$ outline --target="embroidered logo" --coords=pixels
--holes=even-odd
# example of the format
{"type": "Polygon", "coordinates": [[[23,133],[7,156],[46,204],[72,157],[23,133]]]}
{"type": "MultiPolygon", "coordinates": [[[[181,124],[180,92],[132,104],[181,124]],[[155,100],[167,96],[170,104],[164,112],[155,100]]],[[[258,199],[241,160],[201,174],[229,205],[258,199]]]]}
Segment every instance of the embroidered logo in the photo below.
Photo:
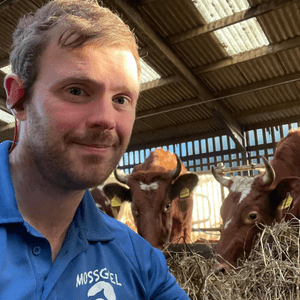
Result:
{"type": "MultiPolygon", "coordinates": [[[[103,281],[100,281],[92,286],[89,290],[87,296],[90,297],[94,296],[102,292],[103,290],[103,295],[105,296],[107,300],[116,300],[116,296],[113,288],[111,284],[107,282],[103,281]]],[[[102,298],[97,298],[97,300],[105,300],[102,298]]]]}
{"type": "Polygon", "coordinates": [[[77,274],[76,281],[76,288],[82,286],[93,285],[89,289],[87,293],[87,298],[97,296],[96,300],[116,300],[116,295],[114,290],[115,286],[122,286],[122,284],[119,280],[117,274],[111,272],[106,268],[101,269],[95,269],[95,270],[77,274]]]}

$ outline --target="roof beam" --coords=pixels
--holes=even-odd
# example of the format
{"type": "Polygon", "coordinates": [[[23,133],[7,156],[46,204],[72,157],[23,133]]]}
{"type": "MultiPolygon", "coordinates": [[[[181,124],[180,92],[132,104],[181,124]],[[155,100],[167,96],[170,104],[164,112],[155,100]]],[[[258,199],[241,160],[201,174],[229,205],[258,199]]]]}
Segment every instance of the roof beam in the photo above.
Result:
{"type": "MultiPolygon", "coordinates": [[[[153,139],[158,140],[162,140],[169,139],[171,135],[175,133],[174,132],[181,134],[184,136],[188,136],[191,126],[196,127],[202,127],[211,126],[215,124],[215,118],[210,118],[212,119],[208,119],[180,125],[173,126],[166,128],[153,130],[149,132],[149,133],[153,139]]],[[[148,134],[143,132],[139,133],[137,133],[132,135],[132,142],[130,143],[136,143],[133,141],[139,141],[139,144],[147,143],[146,142],[148,138],[148,134]]]]}
{"type": "Polygon", "coordinates": [[[237,87],[218,92],[215,95],[217,99],[222,98],[227,98],[240,95],[265,89],[273,88],[273,87],[290,83],[291,82],[300,80],[300,72],[295,72],[297,73],[294,73],[267,80],[246,85],[239,87],[237,87]]]}
{"type": "Polygon", "coordinates": [[[199,98],[194,98],[181,102],[169,105],[164,106],[159,108],[143,111],[137,113],[136,115],[136,119],[140,119],[149,117],[160,114],[164,114],[173,111],[190,107],[191,106],[200,105],[198,104],[203,104],[203,102],[199,101],[199,98]]]}
{"type": "Polygon", "coordinates": [[[5,0],[1,2],[0,5],[0,12],[6,9],[7,8],[8,8],[15,3],[19,1],[20,0],[5,0]]]}
{"type": "Polygon", "coordinates": [[[1,61],[0,62],[0,68],[7,67],[5,66],[9,65],[10,62],[8,57],[7,59],[5,59],[1,61]]]}
{"type": "Polygon", "coordinates": [[[300,37],[295,37],[297,38],[290,39],[279,43],[273,44],[249,51],[236,55],[223,59],[214,63],[209,64],[201,66],[193,69],[194,73],[199,75],[204,73],[209,72],[215,71],[219,69],[255,59],[269,55],[273,55],[278,53],[284,51],[298,47],[300,47],[300,37]]]}
{"type": "Polygon", "coordinates": [[[168,38],[168,43],[172,44],[179,43],[203,34],[207,34],[217,30],[221,29],[258,16],[265,14],[269,12],[283,7],[284,6],[294,2],[299,2],[300,0],[273,0],[261,4],[257,6],[249,8],[249,9],[236,13],[232,15],[215,21],[202,26],[197,27],[179,34],[172,36],[168,38]]]}
{"type": "Polygon", "coordinates": [[[234,117],[241,121],[246,118],[255,116],[256,117],[261,116],[275,112],[290,109],[299,108],[300,104],[300,98],[299,100],[291,101],[286,102],[262,107],[244,111],[236,113],[234,113],[234,117]]]}
{"type": "Polygon", "coordinates": [[[0,127],[0,143],[4,141],[5,140],[13,140],[14,135],[15,123],[16,122],[13,122],[11,123],[0,127]]]}
{"type": "MultiPolygon", "coordinates": [[[[195,90],[199,96],[199,101],[203,101],[214,98],[214,95],[203,85],[199,82],[197,78],[186,66],[174,53],[169,47],[155,32],[143,19],[141,15],[134,9],[127,4],[122,0],[110,0],[108,5],[113,5],[120,11],[126,15],[126,18],[135,24],[143,34],[149,38],[149,42],[156,48],[170,61],[171,61],[180,74],[195,90]]],[[[223,104],[216,102],[209,102],[205,104],[211,110],[218,110],[222,114],[226,110],[223,104]]],[[[226,112],[226,116],[223,116],[222,120],[227,119],[230,123],[235,124],[235,128],[240,128],[239,124],[233,119],[228,120],[230,117],[229,113],[226,112]]],[[[241,128],[237,134],[242,135],[241,128]]],[[[238,147],[243,147],[243,145],[238,145],[238,147]]],[[[232,135],[232,138],[235,138],[235,135],[232,135]]]]}
{"type": "Polygon", "coordinates": [[[246,151],[246,147],[245,149],[246,144],[246,140],[244,136],[243,131],[239,123],[233,119],[231,115],[230,115],[225,111],[223,111],[219,109],[214,109],[212,112],[213,116],[221,123],[227,135],[231,137],[235,143],[238,150],[245,153],[246,151]]]}
{"type": "Polygon", "coordinates": [[[1,96],[0,99],[0,109],[1,109],[7,112],[12,113],[7,109],[6,105],[6,102],[1,96]]]}
{"type": "Polygon", "coordinates": [[[0,133],[2,133],[8,130],[13,129],[14,129],[15,125],[15,122],[11,122],[13,123],[6,124],[8,125],[0,126],[0,133]]]}

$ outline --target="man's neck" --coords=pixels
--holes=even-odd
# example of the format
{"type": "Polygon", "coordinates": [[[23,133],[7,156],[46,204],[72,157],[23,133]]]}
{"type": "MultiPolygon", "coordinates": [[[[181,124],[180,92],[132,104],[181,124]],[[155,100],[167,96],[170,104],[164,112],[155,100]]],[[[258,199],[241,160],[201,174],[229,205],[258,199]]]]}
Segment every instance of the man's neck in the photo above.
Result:
{"type": "Polygon", "coordinates": [[[20,161],[16,148],[10,155],[10,167],[18,208],[25,221],[39,231],[50,243],[52,252],[52,260],[54,261],[61,248],[70,225],[74,217],[76,211],[85,191],[76,191],[64,190],[44,180],[34,166],[25,161],[20,161]]]}

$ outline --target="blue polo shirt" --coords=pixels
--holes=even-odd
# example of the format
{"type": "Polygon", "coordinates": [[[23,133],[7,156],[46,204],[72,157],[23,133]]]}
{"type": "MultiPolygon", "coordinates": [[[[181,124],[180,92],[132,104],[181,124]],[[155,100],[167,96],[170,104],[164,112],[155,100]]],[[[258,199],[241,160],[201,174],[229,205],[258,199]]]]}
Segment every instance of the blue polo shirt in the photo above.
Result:
{"type": "Polygon", "coordinates": [[[19,299],[34,300],[54,299],[63,300],[80,300],[89,299],[93,300],[158,299],[170,300],[175,299],[189,299],[185,293],[176,282],[174,277],[169,273],[164,256],[160,251],[154,248],[146,241],[127,226],[104,214],[96,207],[90,193],[86,192],[76,212],[62,248],[55,261],[52,264],[50,244],[37,230],[24,221],[18,209],[11,177],[8,152],[12,143],[7,141],[0,144],[0,300],[15,300],[19,299]]]}

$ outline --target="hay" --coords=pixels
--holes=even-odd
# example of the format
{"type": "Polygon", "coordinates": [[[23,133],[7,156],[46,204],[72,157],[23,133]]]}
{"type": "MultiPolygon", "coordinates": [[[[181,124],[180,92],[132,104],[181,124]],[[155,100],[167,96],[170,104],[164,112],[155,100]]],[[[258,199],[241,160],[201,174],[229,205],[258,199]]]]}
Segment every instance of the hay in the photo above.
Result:
{"type": "Polygon", "coordinates": [[[291,220],[293,221],[277,223],[272,226],[266,226],[259,224],[262,229],[248,259],[239,262],[240,270],[230,270],[225,276],[222,272],[215,273],[213,269],[214,259],[206,259],[196,253],[192,253],[185,251],[175,254],[169,253],[170,257],[167,260],[170,271],[176,278],[178,283],[186,292],[192,300],[200,299],[209,300],[239,300],[243,299],[268,300],[300,300],[300,293],[299,289],[300,283],[300,245],[299,241],[300,221],[296,219],[291,220]]]}

